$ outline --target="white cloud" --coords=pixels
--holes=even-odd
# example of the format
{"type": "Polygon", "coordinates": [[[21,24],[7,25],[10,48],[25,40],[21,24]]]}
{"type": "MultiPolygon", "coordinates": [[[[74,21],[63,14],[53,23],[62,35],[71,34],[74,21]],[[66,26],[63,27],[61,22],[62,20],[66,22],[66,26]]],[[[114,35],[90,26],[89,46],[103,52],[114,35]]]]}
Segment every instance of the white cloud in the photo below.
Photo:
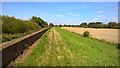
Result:
{"type": "Polygon", "coordinates": [[[68,13],[68,15],[71,15],[73,13],[68,13]]]}
{"type": "Polygon", "coordinates": [[[75,16],[81,16],[78,14],[68,13],[68,15],[75,16]]]}
{"type": "Polygon", "coordinates": [[[99,11],[96,13],[101,14],[103,13],[103,11],[99,11]]]}
{"type": "Polygon", "coordinates": [[[60,17],[64,17],[64,15],[54,15],[60,17]]]}

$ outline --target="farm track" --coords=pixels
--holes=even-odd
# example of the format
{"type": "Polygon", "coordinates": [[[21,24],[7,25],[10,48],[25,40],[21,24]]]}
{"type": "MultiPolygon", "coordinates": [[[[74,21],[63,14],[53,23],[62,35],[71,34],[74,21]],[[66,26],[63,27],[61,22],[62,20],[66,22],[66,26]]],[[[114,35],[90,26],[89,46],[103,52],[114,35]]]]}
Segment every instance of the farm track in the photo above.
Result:
{"type": "Polygon", "coordinates": [[[58,61],[63,61],[66,55],[66,58],[72,59],[73,55],[70,51],[71,50],[67,49],[67,46],[66,48],[64,44],[59,44],[59,41],[60,43],[62,39],[60,37],[58,32],[53,28],[52,28],[48,35],[48,39],[49,41],[47,45],[45,45],[45,54],[39,57],[42,59],[38,66],[43,65],[47,65],[48,61],[51,60],[52,65],[55,66],[58,61]],[[54,42],[55,40],[55,44],[54,42]]]}
{"type": "Polygon", "coordinates": [[[101,29],[89,28],[85,28],[71,27],[62,27],[63,29],[73,32],[77,33],[82,35],[85,30],[86,32],[86,30],[90,32],[91,36],[94,38],[101,39],[109,42],[120,43],[120,41],[117,40],[120,38],[118,35],[118,31],[120,30],[116,29],[101,29]]]}

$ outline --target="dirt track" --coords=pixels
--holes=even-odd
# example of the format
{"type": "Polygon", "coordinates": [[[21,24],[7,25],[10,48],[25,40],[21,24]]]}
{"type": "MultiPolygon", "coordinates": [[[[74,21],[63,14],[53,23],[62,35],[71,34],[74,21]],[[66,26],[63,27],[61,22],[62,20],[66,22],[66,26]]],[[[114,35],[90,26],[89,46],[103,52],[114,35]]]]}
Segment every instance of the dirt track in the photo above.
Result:
{"type": "MultiPolygon", "coordinates": [[[[72,27],[62,27],[62,28],[72,32],[74,32],[82,35],[85,30],[86,32],[86,30],[90,32],[90,35],[94,38],[101,39],[111,42],[118,43],[118,29],[100,29],[90,28],[86,28],[72,27]]],[[[119,30],[120,32],[120,29],[119,30]]],[[[119,42],[120,44],[120,41],[119,42]]]]}

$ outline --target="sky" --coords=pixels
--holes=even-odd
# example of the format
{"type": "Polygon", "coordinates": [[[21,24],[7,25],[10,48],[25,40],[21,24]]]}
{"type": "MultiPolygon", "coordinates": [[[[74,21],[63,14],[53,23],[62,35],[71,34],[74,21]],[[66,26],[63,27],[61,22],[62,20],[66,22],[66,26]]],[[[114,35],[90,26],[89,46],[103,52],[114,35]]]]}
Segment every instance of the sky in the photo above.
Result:
{"type": "Polygon", "coordinates": [[[15,16],[17,18],[18,18],[26,20],[30,19],[32,16],[36,16],[40,17],[49,23],[60,24],[71,24],[78,25],[83,22],[87,22],[87,23],[95,21],[98,22],[96,21],[100,22],[107,23],[111,21],[113,21],[117,22],[118,16],[118,2],[3,2],[2,5],[2,15],[15,16]]]}
{"type": "Polygon", "coordinates": [[[119,2],[120,0],[0,0],[3,2],[119,2]]]}

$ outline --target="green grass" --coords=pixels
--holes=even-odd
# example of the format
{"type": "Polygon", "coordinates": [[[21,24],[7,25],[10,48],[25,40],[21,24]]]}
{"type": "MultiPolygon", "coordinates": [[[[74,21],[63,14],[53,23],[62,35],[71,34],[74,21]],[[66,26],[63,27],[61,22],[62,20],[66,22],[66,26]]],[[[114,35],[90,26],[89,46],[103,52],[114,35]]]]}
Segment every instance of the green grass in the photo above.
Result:
{"type": "Polygon", "coordinates": [[[55,27],[51,29],[41,38],[41,39],[40,43],[33,49],[31,54],[24,60],[21,61],[16,65],[21,66],[118,66],[118,49],[116,49],[115,45],[106,43],[106,42],[101,41],[85,37],[81,36],[71,32],[69,32],[65,30],[60,28],[55,27]]]}
{"type": "Polygon", "coordinates": [[[38,61],[39,56],[43,55],[45,51],[45,44],[48,42],[47,35],[46,33],[42,38],[42,39],[38,45],[33,49],[31,54],[23,61],[22,61],[17,65],[20,66],[22,65],[27,66],[37,66],[39,61],[39,59],[38,61]]]}

